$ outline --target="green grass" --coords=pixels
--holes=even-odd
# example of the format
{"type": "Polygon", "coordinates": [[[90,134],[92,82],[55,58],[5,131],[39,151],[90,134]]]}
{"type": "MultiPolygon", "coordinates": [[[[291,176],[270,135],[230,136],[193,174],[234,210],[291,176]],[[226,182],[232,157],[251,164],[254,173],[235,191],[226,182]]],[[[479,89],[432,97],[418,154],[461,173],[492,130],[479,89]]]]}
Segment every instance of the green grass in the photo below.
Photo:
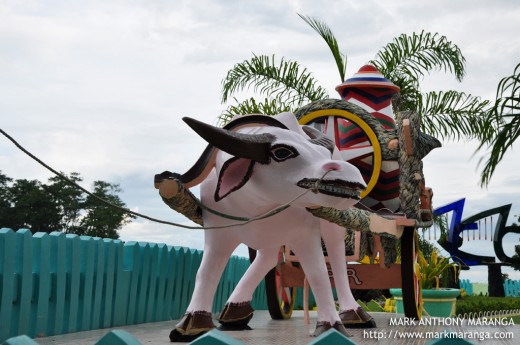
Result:
{"type": "Polygon", "coordinates": [[[456,306],[456,314],[460,315],[472,313],[482,313],[492,311],[517,310],[520,309],[520,298],[516,297],[496,297],[476,296],[474,295],[465,297],[457,301],[456,306]]]}

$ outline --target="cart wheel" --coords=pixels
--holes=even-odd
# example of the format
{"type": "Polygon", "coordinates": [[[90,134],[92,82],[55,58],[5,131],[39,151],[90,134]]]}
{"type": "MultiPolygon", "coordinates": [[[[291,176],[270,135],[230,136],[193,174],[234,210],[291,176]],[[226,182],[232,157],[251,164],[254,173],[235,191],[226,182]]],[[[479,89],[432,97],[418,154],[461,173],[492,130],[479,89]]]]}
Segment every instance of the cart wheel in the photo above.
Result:
{"type": "MultiPolygon", "coordinates": [[[[286,287],[282,286],[280,264],[279,264],[269,272],[265,277],[265,285],[268,308],[272,319],[276,320],[289,319],[292,315],[296,293],[296,289],[292,287],[286,287]]],[[[282,250],[280,255],[284,255],[282,250]]]]}
{"type": "Polygon", "coordinates": [[[352,163],[361,170],[365,169],[362,173],[365,177],[369,176],[367,183],[367,189],[360,194],[361,199],[369,194],[376,185],[379,178],[382,162],[382,154],[380,144],[373,127],[379,125],[378,121],[361,108],[340,100],[326,100],[324,101],[318,101],[300,109],[295,114],[301,125],[311,125],[320,130],[333,140],[340,151],[344,159],[352,163]],[[341,127],[348,131],[351,142],[347,143],[347,148],[343,145],[340,131],[337,127],[341,127]],[[368,160],[372,164],[366,164],[362,162],[368,160]],[[319,109],[323,105],[327,109],[319,109]],[[363,144],[367,142],[367,138],[370,145],[363,144]]]}
{"type": "Polygon", "coordinates": [[[418,236],[416,228],[406,227],[401,238],[401,264],[402,286],[403,304],[405,316],[414,319],[419,320],[422,315],[423,304],[422,297],[422,292],[418,262],[419,250],[418,236]]]}

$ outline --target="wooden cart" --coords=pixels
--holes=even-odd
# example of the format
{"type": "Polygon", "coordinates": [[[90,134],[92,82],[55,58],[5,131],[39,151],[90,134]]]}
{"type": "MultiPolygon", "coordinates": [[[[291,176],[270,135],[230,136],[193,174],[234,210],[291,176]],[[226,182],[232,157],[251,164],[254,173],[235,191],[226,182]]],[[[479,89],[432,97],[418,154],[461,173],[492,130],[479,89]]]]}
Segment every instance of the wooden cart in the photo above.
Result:
{"type": "MultiPolygon", "coordinates": [[[[379,237],[374,235],[374,256],[379,253],[380,264],[359,264],[360,233],[356,231],[354,254],[345,257],[345,262],[353,262],[347,266],[351,289],[378,289],[403,288],[403,301],[405,316],[420,320],[422,309],[421,288],[417,263],[418,255],[418,239],[417,228],[431,226],[431,190],[425,189],[422,168],[422,158],[435,147],[440,147],[440,141],[421,132],[418,114],[408,112],[399,114],[396,119],[397,130],[393,131],[385,130],[382,126],[370,113],[355,105],[342,100],[332,99],[312,103],[300,109],[296,114],[301,125],[319,124],[325,118],[340,117],[349,121],[360,129],[368,138],[373,149],[371,177],[367,183],[368,188],[360,197],[367,195],[376,185],[383,160],[398,159],[400,172],[399,181],[400,197],[400,210],[414,225],[405,227],[403,235],[400,239],[400,263],[384,264],[384,254],[379,237]]],[[[287,319],[291,317],[297,287],[304,287],[304,309],[309,310],[306,305],[308,290],[304,272],[299,265],[297,257],[293,255],[289,248],[281,248],[278,265],[265,278],[267,299],[270,314],[273,319],[287,319]]],[[[334,286],[334,281],[331,271],[329,271],[332,286],[334,286]]],[[[250,249],[250,258],[254,259],[255,252],[250,249]]]]}

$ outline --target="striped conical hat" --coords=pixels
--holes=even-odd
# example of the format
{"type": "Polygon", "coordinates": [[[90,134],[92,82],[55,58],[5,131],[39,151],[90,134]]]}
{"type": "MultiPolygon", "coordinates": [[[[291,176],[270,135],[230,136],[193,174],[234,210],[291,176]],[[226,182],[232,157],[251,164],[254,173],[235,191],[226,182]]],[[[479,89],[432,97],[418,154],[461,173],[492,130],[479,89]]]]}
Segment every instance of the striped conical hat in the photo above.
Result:
{"type": "Polygon", "coordinates": [[[350,78],[346,80],[335,88],[338,93],[342,94],[342,90],[349,88],[369,88],[367,87],[376,88],[389,89],[394,91],[394,93],[400,92],[400,88],[389,80],[384,77],[374,66],[369,65],[365,65],[359,69],[359,71],[350,78]]]}

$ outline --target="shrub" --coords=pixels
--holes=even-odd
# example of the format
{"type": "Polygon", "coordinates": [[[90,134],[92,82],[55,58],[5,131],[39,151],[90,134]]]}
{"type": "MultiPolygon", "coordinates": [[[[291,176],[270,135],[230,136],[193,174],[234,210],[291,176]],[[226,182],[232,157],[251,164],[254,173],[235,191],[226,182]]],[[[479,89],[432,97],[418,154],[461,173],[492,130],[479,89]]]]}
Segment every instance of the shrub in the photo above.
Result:
{"type": "Polygon", "coordinates": [[[491,297],[471,296],[467,296],[457,301],[456,308],[456,315],[463,316],[464,314],[494,311],[502,311],[516,309],[520,309],[520,298],[510,297],[491,297]]]}

